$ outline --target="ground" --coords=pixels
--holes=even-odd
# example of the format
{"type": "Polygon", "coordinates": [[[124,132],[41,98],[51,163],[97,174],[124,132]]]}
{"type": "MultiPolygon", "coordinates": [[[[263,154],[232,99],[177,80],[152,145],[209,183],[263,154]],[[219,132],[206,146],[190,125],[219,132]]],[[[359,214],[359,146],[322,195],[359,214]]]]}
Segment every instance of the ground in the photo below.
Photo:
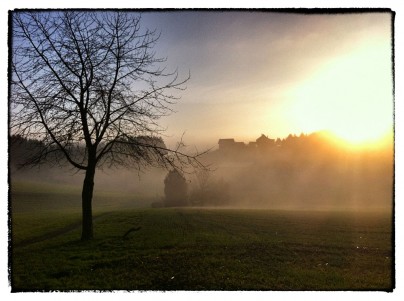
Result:
{"type": "Polygon", "coordinates": [[[132,208],[120,209],[107,206],[96,208],[94,216],[95,240],[88,242],[80,242],[80,209],[63,210],[58,208],[25,211],[22,203],[30,204],[34,196],[13,190],[15,200],[20,200],[11,214],[12,227],[11,270],[11,285],[13,291],[63,290],[376,290],[391,291],[394,285],[392,233],[392,221],[389,212],[310,211],[186,208],[132,208]],[[141,227],[141,229],[122,237],[132,227],[141,227]]]}

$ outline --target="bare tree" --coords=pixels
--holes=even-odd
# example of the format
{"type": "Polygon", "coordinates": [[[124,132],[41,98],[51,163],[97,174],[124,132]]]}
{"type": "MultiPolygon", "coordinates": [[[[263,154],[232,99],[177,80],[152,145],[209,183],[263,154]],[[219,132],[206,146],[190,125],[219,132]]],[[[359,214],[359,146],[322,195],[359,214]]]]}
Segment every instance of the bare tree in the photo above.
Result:
{"type": "Polygon", "coordinates": [[[167,72],[162,65],[166,59],[157,58],[153,50],[159,38],[155,31],[141,28],[141,17],[131,12],[63,11],[15,11],[10,14],[12,26],[10,116],[10,133],[41,141],[43,146],[29,163],[36,164],[48,159],[61,164],[67,162],[76,169],[85,172],[82,193],[82,240],[88,240],[93,237],[92,214],[92,197],[96,169],[104,164],[113,165],[130,165],[139,168],[149,165],[178,168],[187,164],[200,165],[197,154],[188,155],[180,150],[181,142],[176,149],[168,149],[160,137],[163,130],[158,123],[159,118],[171,113],[170,105],[178,99],[171,91],[185,89],[184,84],[188,79],[178,80],[177,72],[167,72]]]}
{"type": "Polygon", "coordinates": [[[184,176],[179,170],[173,169],[167,175],[164,181],[165,187],[164,186],[165,200],[165,207],[186,206],[187,204],[188,195],[187,191],[188,189],[187,182],[184,176]]]}
{"type": "Polygon", "coordinates": [[[210,171],[205,169],[198,169],[194,171],[194,173],[195,177],[197,186],[195,188],[192,195],[191,196],[191,201],[196,205],[204,206],[207,198],[208,196],[209,187],[212,181],[212,175],[210,171]]]}

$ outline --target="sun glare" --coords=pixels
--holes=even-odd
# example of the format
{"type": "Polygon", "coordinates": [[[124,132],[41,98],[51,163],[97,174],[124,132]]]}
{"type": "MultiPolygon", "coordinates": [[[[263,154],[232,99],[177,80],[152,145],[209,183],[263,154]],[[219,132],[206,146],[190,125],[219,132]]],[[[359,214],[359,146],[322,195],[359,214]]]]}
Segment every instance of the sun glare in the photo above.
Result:
{"type": "Polygon", "coordinates": [[[355,146],[373,145],[384,139],[393,130],[393,103],[391,61],[390,57],[391,51],[387,42],[382,44],[368,45],[348,55],[334,59],[300,85],[293,90],[291,101],[286,109],[288,118],[294,125],[294,127],[308,133],[323,130],[329,131],[340,140],[355,146]]]}

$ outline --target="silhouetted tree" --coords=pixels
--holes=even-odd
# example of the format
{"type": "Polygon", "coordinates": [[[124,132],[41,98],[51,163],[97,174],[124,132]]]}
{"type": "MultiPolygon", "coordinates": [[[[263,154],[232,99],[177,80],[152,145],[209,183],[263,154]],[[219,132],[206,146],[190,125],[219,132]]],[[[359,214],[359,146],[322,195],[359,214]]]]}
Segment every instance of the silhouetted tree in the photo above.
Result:
{"type": "Polygon", "coordinates": [[[193,190],[190,197],[190,200],[193,206],[194,205],[203,206],[205,203],[208,197],[208,193],[209,187],[211,180],[211,173],[207,170],[201,169],[203,170],[196,170],[195,173],[196,186],[193,190]]]}
{"type": "Polygon", "coordinates": [[[186,206],[187,204],[187,191],[188,189],[186,180],[184,176],[176,169],[169,171],[164,181],[165,187],[164,186],[165,200],[165,207],[186,206]]]}
{"type": "Polygon", "coordinates": [[[150,165],[181,168],[184,164],[200,165],[197,154],[189,155],[180,151],[181,143],[174,149],[168,149],[158,137],[162,129],[157,123],[160,117],[171,113],[170,105],[178,99],[171,91],[184,89],[183,85],[187,80],[178,80],[177,72],[167,72],[162,65],[166,60],[155,57],[154,47],[159,37],[153,30],[141,29],[141,17],[130,12],[62,11],[15,11],[10,14],[12,30],[11,61],[10,127],[11,133],[41,141],[43,146],[28,163],[36,164],[48,158],[62,164],[67,162],[76,169],[85,173],[82,192],[82,240],[88,240],[93,237],[92,214],[92,201],[95,171],[101,164],[116,165],[128,165],[140,168],[150,165]]]}

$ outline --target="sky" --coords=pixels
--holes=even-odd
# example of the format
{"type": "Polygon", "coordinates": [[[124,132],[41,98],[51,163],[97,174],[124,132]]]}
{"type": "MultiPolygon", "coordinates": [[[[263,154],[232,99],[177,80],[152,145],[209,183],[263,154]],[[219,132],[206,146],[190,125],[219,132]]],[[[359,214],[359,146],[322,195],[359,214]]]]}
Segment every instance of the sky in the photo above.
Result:
{"type": "Polygon", "coordinates": [[[287,13],[245,10],[241,11],[179,11],[147,12],[142,15],[143,26],[162,32],[155,50],[158,56],[167,57],[167,67],[173,70],[178,67],[179,74],[184,78],[191,72],[186,91],[182,92],[180,101],[173,107],[175,113],[160,121],[167,130],[167,142],[178,141],[185,131],[184,141],[189,145],[215,147],[219,138],[234,138],[239,141],[253,141],[263,133],[272,138],[283,138],[290,134],[310,133],[321,130],[326,130],[349,142],[364,142],[375,141],[393,128],[393,85],[391,51],[391,15],[387,13],[323,14],[310,15],[301,13],[297,10],[287,13]]]}

